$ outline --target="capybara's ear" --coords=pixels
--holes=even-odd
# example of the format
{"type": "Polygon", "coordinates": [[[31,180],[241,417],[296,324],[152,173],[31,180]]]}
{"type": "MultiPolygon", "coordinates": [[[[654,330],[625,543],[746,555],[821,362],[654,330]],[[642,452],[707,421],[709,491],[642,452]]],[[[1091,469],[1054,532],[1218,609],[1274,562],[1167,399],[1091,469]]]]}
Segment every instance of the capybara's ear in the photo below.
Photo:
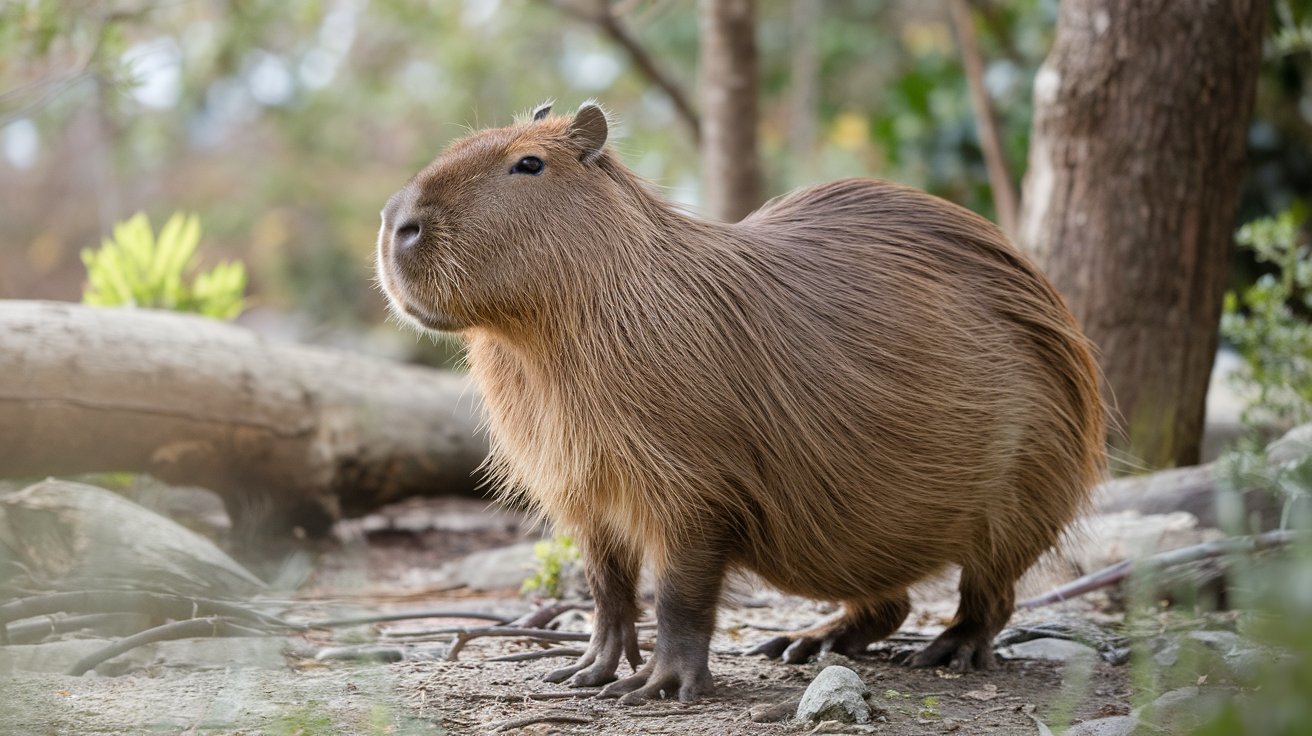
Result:
{"type": "Polygon", "coordinates": [[[533,109],[531,116],[531,121],[539,121],[544,119],[551,111],[554,104],[554,100],[548,99],[533,109]]]}
{"type": "Polygon", "coordinates": [[[595,103],[587,102],[580,107],[567,129],[568,138],[581,149],[580,159],[586,163],[594,162],[602,154],[608,133],[608,123],[606,113],[595,103]]]}

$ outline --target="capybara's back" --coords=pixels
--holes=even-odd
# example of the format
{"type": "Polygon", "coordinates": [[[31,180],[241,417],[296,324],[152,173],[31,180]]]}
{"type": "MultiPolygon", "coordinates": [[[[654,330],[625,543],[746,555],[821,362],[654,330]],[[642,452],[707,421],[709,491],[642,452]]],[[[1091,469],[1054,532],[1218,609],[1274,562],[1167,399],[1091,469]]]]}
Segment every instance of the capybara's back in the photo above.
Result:
{"type": "Polygon", "coordinates": [[[1015,581],[1060,535],[1085,502],[1103,467],[1103,414],[1091,350],[1050,282],[991,223],[960,207],[894,183],[852,179],[808,189],[767,205],[735,226],[688,217],[657,197],[604,147],[607,123],[598,108],[585,105],[573,119],[541,116],[518,126],[475,134],[453,146],[389,203],[380,240],[380,277],[398,310],[426,327],[461,332],[489,411],[494,468],[504,483],[581,541],[598,609],[592,643],[582,660],[547,677],[589,686],[613,680],[622,654],[636,663],[636,578],[641,559],[651,560],[659,586],[657,651],[640,671],[606,689],[633,702],[669,691],[689,700],[710,690],[707,650],[723,576],[735,567],[752,570],[784,591],[845,603],[843,615],[821,627],[767,642],[755,650],[799,662],[826,646],[852,654],[896,630],[909,610],[907,587],[950,564],[961,565],[961,605],[954,624],[913,661],[968,669],[989,664],[991,639],[1012,613],[1015,581]]]}

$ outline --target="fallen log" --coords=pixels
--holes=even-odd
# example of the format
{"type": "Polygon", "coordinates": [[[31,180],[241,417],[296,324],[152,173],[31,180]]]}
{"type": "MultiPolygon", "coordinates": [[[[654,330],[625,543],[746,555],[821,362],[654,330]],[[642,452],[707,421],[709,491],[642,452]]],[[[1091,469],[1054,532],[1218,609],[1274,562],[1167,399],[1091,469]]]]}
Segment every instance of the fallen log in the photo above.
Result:
{"type": "MultiPolygon", "coordinates": [[[[1118,478],[1101,484],[1095,493],[1095,505],[1099,514],[1132,510],[1144,514],[1162,514],[1185,510],[1197,517],[1201,526],[1221,528],[1240,521],[1245,530],[1255,532],[1273,529],[1280,526],[1286,500],[1270,489],[1269,484],[1246,479],[1235,480],[1224,476],[1224,468],[1215,462],[1203,465],[1158,471],[1147,475],[1118,478]],[[1217,491],[1233,494],[1223,498],[1217,491]]],[[[1312,424],[1295,427],[1267,446],[1268,475],[1278,471],[1281,466],[1299,462],[1312,455],[1312,424]]]]}
{"type": "Polygon", "coordinates": [[[324,533],[338,517],[363,515],[384,504],[413,495],[483,495],[475,471],[487,452],[477,395],[463,376],[343,352],[269,341],[246,329],[194,316],[149,310],[96,308],[68,303],[0,300],[0,477],[35,477],[109,471],[147,473],[171,484],[205,487],[222,496],[236,531],[242,538],[283,537],[296,528],[313,537],[324,533]]]}

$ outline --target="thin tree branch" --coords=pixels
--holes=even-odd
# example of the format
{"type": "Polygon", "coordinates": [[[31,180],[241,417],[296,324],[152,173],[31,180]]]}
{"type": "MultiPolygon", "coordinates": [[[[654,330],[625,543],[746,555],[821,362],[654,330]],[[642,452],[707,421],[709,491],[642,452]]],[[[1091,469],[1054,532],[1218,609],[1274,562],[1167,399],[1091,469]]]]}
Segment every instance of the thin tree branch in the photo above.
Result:
{"type": "Polygon", "coordinates": [[[983,80],[983,62],[975,34],[973,13],[968,0],[950,0],[951,17],[960,43],[962,60],[977,124],[977,128],[988,174],[999,225],[1010,236],[1015,237],[1018,212],[1018,198],[1006,160],[1004,148],[983,80]]]}
{"type": "Polygon", "coordinates": [[[541,0],[546,4],[559,11],[576,19],[596,26],[601,32],[624,50],[640,73],[664,92],[674,107],[677,114],[688,130],[694,143],[700,143],[700,120],[686,92],[656,62],[620,19],[620,14],[605,0],[594,0],[595,10],[584,9],[583,4],[572,0],[541,0]]]}
{"type": "Polygon", "coordinates": [[[466,644],[472,639],[486,637],[505,637],[526,638],[541,641],[552,642],[575,641],[585,642],[590,640],[590,635],[585,633],[565,632],[543,629],[515,627],[489,626],[456,631],[456,636],[447,654],[447,661],[456,661],[466,644]]]}
{"type": "Polygon", "coordinates": [[[253,609],[221,601],[153,593],[144,591],[108,590],[88,590],[40,595],[14,600],[0,606],[0,643],[4,643],[3,632],[5,625],[12,621],[64,612],[93,613],[117,613],[122,612],[141,613],[161,618],[188,619],[201,616],[222,616],[243,620],[274,629],[305,630],[306,626],[288,622],[253,609]]]}
{"type": "Polygon", "coordinates": [[[1139,560],[1127,559],[1061,586],[1045,594],[1023,601],[1017,605],[1018,609],[1036,608],[1064,601],[1101,588],[1117,584],[1136,572],[1158,570],[1233,553],[1258,551],[1289,544],[1299,539],[1309,539],[1306,535],[1288,530],[1277,530],[1254,536],[1228,538],[1166,551],[1139,560]]]}
{"type": "Polygon", "coordinates": [[[510,619],[494,614],[483,612],[442,609],[435,610],[420,609],[416,610],[381,614],[346,617],[300,622],[303,626],[313,629],[322,629],[433,618],[467,619],[492,621],[497,624],[506,624],[510,619]]]}
{"type": "Polygon", "coordinates": [[[220,617],[209,617],[177,621],[150,629],[118,641],[79,660],[66,674],[75,677],[80,676],[102,663],[140,646],[162,641],[201,637],[265,636],[269,633],[239,625],[234,619],[220,617]]]}

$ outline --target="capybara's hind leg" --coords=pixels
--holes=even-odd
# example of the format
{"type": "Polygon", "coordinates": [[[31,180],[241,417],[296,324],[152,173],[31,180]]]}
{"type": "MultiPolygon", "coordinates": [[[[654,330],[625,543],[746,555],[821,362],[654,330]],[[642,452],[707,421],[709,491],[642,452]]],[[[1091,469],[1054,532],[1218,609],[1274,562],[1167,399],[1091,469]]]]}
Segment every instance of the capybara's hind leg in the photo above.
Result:
{"type": "Polygon", "coordinates": [[[1014,604],[1014,587],[1019,575],[1000,574],[997,570],[982,570],[978,567],[965,566],[961,574],[959,606],[951,626],[911,659],[910,664],[916,667],[944,666],[959,672],[987,669],[993,665],[992,638],[1003,628],[1013,612],[1014,604]]]}
{"type": "Polygon", "coordinates": [[[779,658],[788,663],[802,663],[819,653],[831,651],[850,656],[862,653],[870,643],[885,638],[897,630],[909,614],[910,605],[906,590],[876,602],[845,603],[843,612],[837,617],[808,630],[770,639],[748,650],[745,654],[764,654],[771,658],[779,658]]]}

